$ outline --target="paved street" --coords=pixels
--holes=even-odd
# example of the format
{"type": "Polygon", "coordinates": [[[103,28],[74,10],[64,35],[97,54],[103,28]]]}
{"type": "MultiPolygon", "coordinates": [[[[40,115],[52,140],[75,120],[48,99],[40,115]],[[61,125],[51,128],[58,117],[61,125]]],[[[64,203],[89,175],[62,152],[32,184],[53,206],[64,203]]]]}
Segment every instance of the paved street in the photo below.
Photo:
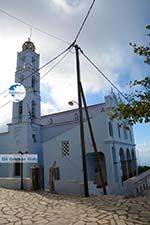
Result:
{"type": "Polygon", "coordinates": [[[77,197],[58,195],[53,195],[47,192],[37,191],[39,192],[28,192],[4,189],[0,188],[0,224],[18,225],[23,224],[29,225],[32,224],[37,224],[41,225],[45,224],[54,225],[97,225],[101,224],[108,225],[146,225],[150,224],[150,192],[147,192],[147,195],[135,198],[126,198],[119,196],[105,196],[85,198],[83,197],[77,197]]]}

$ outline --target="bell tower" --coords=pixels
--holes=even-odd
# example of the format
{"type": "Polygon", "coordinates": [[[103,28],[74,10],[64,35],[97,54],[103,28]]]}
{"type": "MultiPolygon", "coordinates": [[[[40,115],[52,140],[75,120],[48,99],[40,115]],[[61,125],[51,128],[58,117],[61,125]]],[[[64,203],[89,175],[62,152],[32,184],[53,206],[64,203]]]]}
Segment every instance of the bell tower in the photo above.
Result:
{"type": "Polygon", "coordinates": [[[16,83],[20,83],[25,87],[26,91],[26,96],[23,101],[22,101],[18,103],[13,103],[13,107],[12,124],[24,123],[29,122],[36,124],[40,124],[40,84],[39,63],[39,56],[40,55],[35,52],[35,47],[34,43],[30,41],[30,39],[27,40],[22,46],[22,51],[17,53],[17,66],[15,76],[15,81],[16,83]]]}

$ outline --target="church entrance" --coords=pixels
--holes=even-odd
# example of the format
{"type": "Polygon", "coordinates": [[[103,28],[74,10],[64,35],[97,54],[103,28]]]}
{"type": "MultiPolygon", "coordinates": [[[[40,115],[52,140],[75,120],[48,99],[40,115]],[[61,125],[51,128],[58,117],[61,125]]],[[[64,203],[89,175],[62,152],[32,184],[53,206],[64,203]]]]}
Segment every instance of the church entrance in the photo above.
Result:
{"type": "MultiPolygon", "coordinates": [[[[93,181],[93,183],[97,184],[97,187],[101,187],[101,180],[100,182],[98,171],[97,164],[95,156],[95,153],[88,153],[87,156],[87,165],[88,175],[88,179],[89,181],[93,181]]],[[[100,152],[99,153],[99,154],[101,161],[102,172],[105,184],[107,184],[107,179],[106,168],[105,157],[104,153],[100,152]]]]}

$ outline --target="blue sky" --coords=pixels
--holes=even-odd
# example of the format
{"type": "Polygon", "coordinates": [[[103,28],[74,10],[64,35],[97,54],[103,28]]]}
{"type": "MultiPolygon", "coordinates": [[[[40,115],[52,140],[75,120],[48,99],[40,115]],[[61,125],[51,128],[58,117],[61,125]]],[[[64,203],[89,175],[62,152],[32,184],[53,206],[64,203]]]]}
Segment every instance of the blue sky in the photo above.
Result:
{"type": "MultiPolygon", "coordinates": [[[[99,67],[124,93],[129,91],[128,84],[130,80],[137,79],[141,79],[148,74],[149,68],[143,63],[143,59],[134,54],[129,42],[135,42],[140,45],[148,43],[145,27],[150,21],[150,0],[111,0],[107,1],[103,0],[96,0],[93,10],[77,42],[85,52],[99,67]]],[[[0,9],[4,10],[13,15],[49,33],[65,40],[71,42],[74,38],[92,1],[88,0],[25,0],[27,1],[19,0],[0,0],[0,9]]],[[[46,114],[69,109],[68,102],[71,99],[77,100],[75,69],[75,56],[73,50],[56,69],[41,80],[42,114],[46,114]]],[[[30,35],[30,27],[19,22],[11,18],[0,12],[0,54],[1,66],[0,70],[1,74],[0,79],[0,92],[7,88],[13,82],[16,68],[16,61],[17,51],[21,51],[22,45],[30,35]]],[[[104,96],[110,93],[111,87],[85,60],[81,55],[81,64],[82,80],[88,103],[93,104],[104,101],[104,96]]],[[[42,65],[67,47],[67,43],[58,40],[36,30],[32,28],[32,34],[31,39],[35,44],[37,53],[40,53],[41,65],[42,65]]],[[[141,159],[142,163],[150,164],[150,141],[148,135],[150,131],[149,125],[138,125],[134,127],[135,133],[135,138],[141,159]]],[[[5,124],[11,121],[11,105],[8,105],[0,109],[0,130],[6,130],[5,124]]],[[[0,105],[6,104],[7,96],[0,96],[0,105]]],[[[42,76],[50,67],[50,66],[40,72],[42,76]]]]}

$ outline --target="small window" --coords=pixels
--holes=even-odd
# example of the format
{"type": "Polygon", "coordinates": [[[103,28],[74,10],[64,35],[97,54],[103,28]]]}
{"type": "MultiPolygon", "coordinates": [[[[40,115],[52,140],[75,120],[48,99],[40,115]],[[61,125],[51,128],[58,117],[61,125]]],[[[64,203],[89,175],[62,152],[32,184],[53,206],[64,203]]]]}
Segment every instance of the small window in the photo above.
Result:
{"type": "Polygon", "coordinates": [[[22,106],[22,102],[20,102],[19,105],[19,115],[21,115],[23,111],[22,106]]]}
{"type": "Polygon", "coordinates": [[[62,141],[62,156],[64,157],[65,156],[69,156],[70,152],[69,141],[62,141]]]}
{"type": "Polygon", "coordinates": [[[36,119],[35,118],[35,101],[32,101],[32,120],[36,119]]]}
{"type": "Polygon", "coordinates": [[[32,134],[32,139],[34,143],[38,142],[36,141],[36,137],[35,134],[32,134]]]}
{"type": "Polygon", "coordinates": [[[18,105],[18,121],[21,122],[22,120],[23,109],[23,105],[22,102],[19,102],[18,105]]]}
{"type": "Polygon", "coordinates": [[[32,88],[35,89],[35,76],[32,76],[31,85],[32,88]]]}
{"type": "Polygon", "coordinates": [[[23,67],[24,69],[26,64],[25,61],[25,56],[22,56],[21,59],[23,67]]]}
{"type": "Polygon", "coordinates": [[[131,130],[129,127],[129,131],[128,129],[129,133],[130,141],[132,141],[132,137],[131,130]]]}
{"type": "Polygon", "coordinates": [[[113,127],[111,122],[109,122],[108,126],[109,124],[109,132],[110,136],[114,137],[113,136],[113,127]]]}
{"type": "Polygon", "coordinates": [[[34,57],[32,55],[32,65],[35,66],[35,61],[36,61],[34,57]]]}
{"type": "Polygon", "coordinates": [[[22,165],[18,162],[14,164],[14,176],[20,176],[21,172],[20,174],[20,165],[22,165]]]}
{"type": "Polygon", "coordinates": [[[127,141],[127,131],[126,127],[123,128],[124,132],[124,137],[127,141]]]}

